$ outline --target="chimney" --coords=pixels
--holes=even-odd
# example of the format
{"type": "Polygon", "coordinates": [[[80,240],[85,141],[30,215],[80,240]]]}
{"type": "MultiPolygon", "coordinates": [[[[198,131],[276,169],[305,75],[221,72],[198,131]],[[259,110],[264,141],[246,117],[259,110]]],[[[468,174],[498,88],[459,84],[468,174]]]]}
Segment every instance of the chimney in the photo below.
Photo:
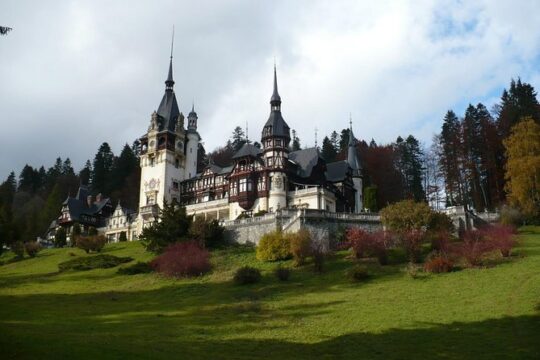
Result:
{"type": "Polygon", "coordinates": [[[96,198],[96,202],[98,203],[102,201],[102,194],[100,193],[98,194],[97,194],[96,198]]]}
{"type": "Polygon", "coordinates": [[[88,195],[87,198],[87,203],[88,207],[91,207],[93,203],[92,195],[88,195]]]}

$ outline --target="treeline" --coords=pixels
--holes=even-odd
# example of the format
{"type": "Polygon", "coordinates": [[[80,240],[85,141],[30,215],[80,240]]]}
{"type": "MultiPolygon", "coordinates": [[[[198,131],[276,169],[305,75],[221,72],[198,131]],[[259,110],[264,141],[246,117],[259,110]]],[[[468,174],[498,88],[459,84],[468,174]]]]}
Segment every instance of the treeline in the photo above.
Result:
{"type": "Polygon", "coordinates": [[[45,234],[51,221],[59,216],[63,201],[69,196],[75,196],[81,184],[88,185],[93,195],[100,193],[111,198],[114,204],[120,199],[123,206],[135,209],[138,205],[140,176],[139,163],[136,143],[131,147],[126,144],[119,155],[115,156],[107,143],[103,143],[99,148],[92,162],[88,160],[85,165],[79,172],[75,172],[69,157],[64,160],[57,158],[53,166],[47,169],[43,166],[36,168],[29,165],[25,165],[18,177],[13,171],[0,186],[0,246],[17,241],[31,241],[45,234]]]}

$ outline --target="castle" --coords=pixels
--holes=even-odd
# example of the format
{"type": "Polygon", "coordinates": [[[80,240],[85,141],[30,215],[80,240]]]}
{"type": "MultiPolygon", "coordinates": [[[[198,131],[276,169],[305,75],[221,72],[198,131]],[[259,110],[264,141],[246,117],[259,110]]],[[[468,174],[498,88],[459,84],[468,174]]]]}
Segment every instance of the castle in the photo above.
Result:
{"type": "Polygon", "coordinates": [[[229,166],[222,167],[210,162],[202,171],[197,172],[198,149],[201,137],[198,131],[198,117],[193,106],[187,117],[187,127],[184,116],[180,111],[174,89],[172,56],[171,56],[164,94],[157,110],[152,113],[147,133],[140,138],[140,159],[141,177],[138,212],[123,208],[119,203],[114,209],[109,199],[93,199],[87,193],[87,189],[82,187],[76,197],[66,199],[57,224],[69,228],[77,220],[83,227],[95,226],[112,241],[118,241],[121,233],[125,234],[128,240],[136,239],[145,227],[158,220],[159,210],[166,203],[175,202],[185,207],[188,215],[220,220],[226,225],[232,220],[299,209],[319,210],[328,213],[360,213],[362,209],[362,177],[361,164],[355,148],[355,140],[351,126],[346,160],[327,163],[316,147],[292,151],[290,145],[290,128],[282,116],[281,107],[282,101],[278,91],[277,71],[274,65],[273,91],[270,100],[270,114],[261,131],[261,149],[247,142],[235,153],[229,166]]]}

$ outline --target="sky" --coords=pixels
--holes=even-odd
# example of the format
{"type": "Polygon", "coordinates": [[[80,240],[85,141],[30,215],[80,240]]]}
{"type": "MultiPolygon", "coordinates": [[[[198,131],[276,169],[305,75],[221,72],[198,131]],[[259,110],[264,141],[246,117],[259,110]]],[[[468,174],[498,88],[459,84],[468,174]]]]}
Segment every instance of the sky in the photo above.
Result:
{"type": "Polygon", "coordinates": [[[108,142],[117,155],[125,143],[131,143],[146,132],[153,111],[157,109],[164,91],[170,53],[172,26],[175,30],[173,59],[175,90],[181,111],[188,114],[194,101],[199,118],[199,133],[208,152],[224,144],[235,126],[248,127],[249,138],[257,141],[269,113],[274,60],[277,66],[283,116],[291,128],[296,130],[304,147],[314,146],[316,128],[319,142],[332,131],[348,127],[351,115],[355,137],[384,144],[411,133],[427,145],[440,129],[443,116],[451,108],[460,116],[468,104],[482,102],[489,108],[497,103],[504,88],[516,77],[540,89],[540,1],[429,1],[425,0],[379,1],[255,1],[251,0],[189,1],[46,1],[3,0],[0,4],[0,25],[12,27],[13,31],[0,39],[0,181],[13,170],[18,175],[25,164],[50,167],[58,156],[71,159],[76,170],[80,170],[87,159],[92,159],[101,143],[108,142]]]}

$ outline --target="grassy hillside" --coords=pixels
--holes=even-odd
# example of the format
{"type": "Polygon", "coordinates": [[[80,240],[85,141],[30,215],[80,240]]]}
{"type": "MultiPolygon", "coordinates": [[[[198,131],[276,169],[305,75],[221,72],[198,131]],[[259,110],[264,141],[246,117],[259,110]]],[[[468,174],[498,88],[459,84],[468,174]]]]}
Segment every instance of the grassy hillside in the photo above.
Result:
{"type": "MultiPolygon", "coordinates": [[[[377,273],[373,280],[360,284],[351,283],[343,274],[352,264],[342,252],[328,262],[324,275],[313,275],[310,265],[294,271],[289,282],[282,283],[274,278],[271,271],[275,265],[256,261],[253,249],[241,247],[213,252],[214,272],[195,280],[170,280],[151,274],[129,276],[116,274],[117,268],[82,272],[58,273],[57,263],[86,255],[79,249],[52,249],[41,252],[38,257],[0,266],[0,352],[3,358],[78,359],[82,358],[103,359],[129,358],[296,359],[401,359],[405,358],[478,359],[531,359],[540,357],[540,228],[525,228],[519,237],[520,245],[511,261],[498,261],[488,268],[463,270],[447,274],[423,276],[415,280],[403,273],[403,265],[379,267],[372,265],[372,270],[377,273]],[[234,270],[245,263],[263,269],[264,278],[262,283],[246,287],[236,286],[231,281],[234,270]]],[[[145,260],[152,258],[138,242],[108,245],[103,253],[145,260]]],[[[5,253],[0,260],[7,261],[13,255],[5,253]]]]}

